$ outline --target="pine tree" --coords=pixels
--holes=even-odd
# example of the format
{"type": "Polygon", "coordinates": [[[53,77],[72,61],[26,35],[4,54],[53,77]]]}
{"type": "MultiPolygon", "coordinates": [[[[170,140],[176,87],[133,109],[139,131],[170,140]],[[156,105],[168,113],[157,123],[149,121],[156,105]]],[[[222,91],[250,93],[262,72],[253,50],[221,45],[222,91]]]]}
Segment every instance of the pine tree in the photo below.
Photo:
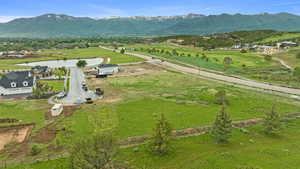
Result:
{"type": "Polygon", "coordinates": [[[266,115],[264,119],[264,130],[266,134],[276,134],[280,131],[281,127],[281,123],[280,120],[281,120],[280,116],[276,110],[275,107],[275,105],[273,105],[271,111],[266,113],[266,115]]]}
{"type": "Polygon", "coordinates": [[[154,130],[154,133],[150,142],[150,148],[153,153],[156,153],[160,155],[166,154],[169,151],[170,147],[170,141],[172,137],[171,134],[172,134],[172,130],[169,123],[166,119],[164,115],[165,114],[160,114],[160,116],[158,120],[157,121],[156,126],[154,130]]]}
{"type": "Polygon", "coordinates": [[[223,105],[220,112],[218,113],[215,121],[213,125],[211,133],[214,138],[215,139],[217,143],[227,143],[230,137],[231,137],[232,127],[232,121],[229,114],[225,110],[225,106],[223,103],[223,105]]]}

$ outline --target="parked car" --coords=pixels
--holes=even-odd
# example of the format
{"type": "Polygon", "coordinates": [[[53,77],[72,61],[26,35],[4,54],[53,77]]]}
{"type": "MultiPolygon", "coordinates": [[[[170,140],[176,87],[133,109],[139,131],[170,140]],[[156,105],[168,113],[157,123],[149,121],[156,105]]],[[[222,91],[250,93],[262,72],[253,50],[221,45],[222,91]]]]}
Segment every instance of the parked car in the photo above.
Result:
{"type": "Polygon", "coordinates": [[[97,88],[95,93],[100,96],[104,95],[104,90],[100,88],[97,88]]]}
{"type": "Polygon", "coordinates": [[[93,102],[92,98],[86,98],[86,103],[88,104],[92,104],[93,102]]]}
{"type": "Polygon", "coordinates": [[[66,97],[67,94],[63,91],[59,93],[55,96],[59,99],[63,99],[62,98],[66,97]]]}
{"type": "Polygon", "coordinates": [[[83,86],[82,88],[84,91],[88,91],[88,87],[87,86],[83,86]]]}

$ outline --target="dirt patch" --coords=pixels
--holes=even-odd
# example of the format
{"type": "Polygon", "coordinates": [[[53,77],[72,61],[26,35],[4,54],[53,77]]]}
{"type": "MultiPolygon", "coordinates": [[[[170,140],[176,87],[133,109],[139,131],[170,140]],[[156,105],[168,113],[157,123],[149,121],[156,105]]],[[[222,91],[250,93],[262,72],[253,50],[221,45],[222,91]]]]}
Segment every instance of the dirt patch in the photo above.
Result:
{"type": "Polygon", "coordinates": [[[55,139],[57,132],[56,124],[52,123],[53,124],[50,124],[43,128],[39,130],[37,134],[33,137],[33,141],[37,143],[44,144],[46,144],[50,142],[55,139]]]}
{"type": "Polygon", "coordinates": [[[64,109],[62,113],[63,114],[65,118],[71,117],[76,111],[77,110],[81,109],[81,106],[77,106],[79,105],[75,106],[68,106],[64,107],[64,109]]]}
{"type": "Polygon", "coordinates": [[[71,117],[75,112],[77,110],[81,108],[80,106],[65,106],[63,109],[63,111],[60,116],[54,117],[52,116],[51,111],[52,110],[47,111],[45,114],[45,119],[48,120],[56,120],[60,118],[62,116],[64,116],[66,118],[71,117]]]}
{"type": "Polygon", "coordinates": [[[16,119],[0,119],[0,123],[16,123],[20,121],[16,119]]]}
{"type": "Polygon", "coordinates": [[[0,127],[0,151],[4,149],[6,145],[10,144],[15,143],[19,144],[25,142],[29,137],[34,126],[34,124],[28,124],[24,125],[18,125],[14,126],[0,127]]]}
{"type": "Polygon", "coordinates": [[[140,63],[142,64],[133,65],[129,65],[121,66],[120,68],[120,72],[115,74],[112,76],[110,76],[114,78],[121,77],[138,76],[146,74],[149,74],[159,72],[165,71],[167,70],[163,68],[152,64],[146,63],[140,63]]]}

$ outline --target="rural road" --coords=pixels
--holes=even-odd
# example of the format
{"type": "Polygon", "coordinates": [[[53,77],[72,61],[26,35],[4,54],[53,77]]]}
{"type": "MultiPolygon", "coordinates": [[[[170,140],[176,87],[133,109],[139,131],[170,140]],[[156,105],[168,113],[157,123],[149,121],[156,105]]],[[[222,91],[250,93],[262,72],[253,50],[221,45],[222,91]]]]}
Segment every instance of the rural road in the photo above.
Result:
{"type": "MultiPolygon", "coordinates": [[[[160,63],[162,65],[170,67],[183,72],[188,73],[194,74],[207,78],[222,81],[233,84],[241,85],[249,87],[261,89],[278,92],[287,94],[296,95],[300,96],[300,89],[291,88],[280,86],[264,83],[252,80],[246,79],[241,79],[236,77],[228,76],[221,74],[214,73],[201,70],[194,68],[183,66],[165,61],[160,63]]],[[[138,57],[148,60],[152,60],[152,57],[146,55],[135,53],[129,52],[125,53],[131,55],[138,57]]],[[[102,47],[103,49],[112,50],[112,49],[104,47],[102,47]]]]}

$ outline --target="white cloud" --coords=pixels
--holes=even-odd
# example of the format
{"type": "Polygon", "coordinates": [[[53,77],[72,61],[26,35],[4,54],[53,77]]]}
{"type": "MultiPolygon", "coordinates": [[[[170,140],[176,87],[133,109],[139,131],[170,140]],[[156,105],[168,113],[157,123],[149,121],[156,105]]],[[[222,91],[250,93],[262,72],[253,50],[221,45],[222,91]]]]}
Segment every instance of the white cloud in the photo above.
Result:
{"type": "Polygon", "coordinates": [[[5,23],[13,20],[19,18],[28,18],[28,16],[0,16],[0,23],[5,23]]]}

